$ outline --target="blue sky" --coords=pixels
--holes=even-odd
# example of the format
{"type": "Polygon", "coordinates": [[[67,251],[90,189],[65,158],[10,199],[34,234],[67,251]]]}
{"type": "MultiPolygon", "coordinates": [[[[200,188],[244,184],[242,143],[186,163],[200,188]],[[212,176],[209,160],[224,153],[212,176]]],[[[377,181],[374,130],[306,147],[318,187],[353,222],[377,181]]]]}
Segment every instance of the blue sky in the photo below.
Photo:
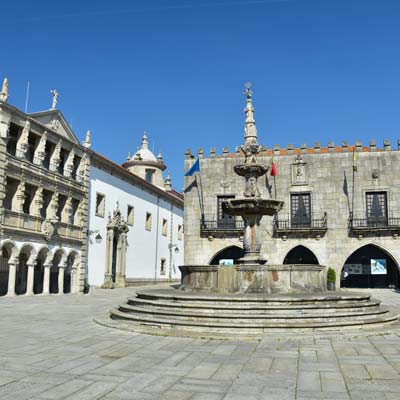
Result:
{"type": "Polygon", "coordinates": [[[189,147],[194,151],[203,146],[207,155],[210,147],[233,149],[243,141],[244,82],[252,81],[260,142],[268,146],[320,142],[324,145],[331,140],[338,144],[344,139],[351,143],[358,139],[366,143],[374,137],[380,146],[384,139],[390,139],[394,147],[400,134],[400,0],[209,0],[85,1],[8,1],[2,5],[2,30],[0,75],[9,77],[10,103],[24,109],[27,80],[31,81],[28,112],[46,109],[51,105],[50,89],[56,88],[60,94],[58,105],[80,139],[88,128],[92,131],[93,148],[117,162],[124,162],[128,151],[134,152],[145,129],[155,152],[162,151],[176,189],[182,189],[184,150],[189,147]]]}

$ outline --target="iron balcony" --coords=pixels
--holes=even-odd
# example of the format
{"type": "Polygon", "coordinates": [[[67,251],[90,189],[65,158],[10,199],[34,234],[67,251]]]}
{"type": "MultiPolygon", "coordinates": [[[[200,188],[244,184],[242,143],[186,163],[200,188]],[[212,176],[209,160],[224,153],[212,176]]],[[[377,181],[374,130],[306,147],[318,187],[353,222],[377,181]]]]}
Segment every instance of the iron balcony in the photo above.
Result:
{"type": "Polygon", "coordinates": [[[325,212],[322,216],[318,218],[312,213],[308,216],[294,218],[289,216],[284,216],[277,214],[274,219],[273,223],[274,229],[275,234],[280,235],[286,235],[297,236],[295,235],[307,236],[312,235],[321,236],[325,234],[327,230],[327,213],[325,212]]]}

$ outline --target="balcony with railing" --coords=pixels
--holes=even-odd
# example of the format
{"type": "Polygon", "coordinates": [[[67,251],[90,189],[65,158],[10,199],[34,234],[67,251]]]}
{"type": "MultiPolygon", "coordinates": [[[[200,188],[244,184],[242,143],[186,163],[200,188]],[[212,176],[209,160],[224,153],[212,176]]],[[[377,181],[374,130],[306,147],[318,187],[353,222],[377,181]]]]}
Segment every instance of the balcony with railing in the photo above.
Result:
{"type": "Polygon", "coordinates": [[[312,213],[307,216],[298,217],[294,218],[286,215],[277,214],[274,219],[273,224],[275,234],[280,235],[286,235],[297,236],[295,235],[306,236],[312,235],[319,236],[323,236],[326,232],[328,228],[327,225],[327,214],[326,212],[322,215],[316,215],[312,213]]]}
{"type": "MultiPolygon", "coordinates": [[[[41,236],[44,236],[43,227],[43,223],[45,219],[27,214],[9,210],[4,210],[2,225],[5,230],[17,230],[22,233],[37,234],[41,236]]],[[[84,234],[82,229],[80,226],[59,222],[54,223],[55,229],[55,234],[63,239],[72,240],[80,240],[84,239],[84,234]]]]}
{"type": "Polygon", "coordinates": [[[200,227],[201,235],[210,236],[242,236],[245,228],[244,221],[240,218],[220,219],[213,217],[209,217],[205,216],[204,219],[200,220],[200,227]]]}
{"type": "Polygon", "coordinates": [[[350,217],[349,222],[349,226],[350,230],[354,233],[360,234],[364,233],[385,232],[400,232],[400,212],[389,211],[388,215],[368,215],[361,213],[355,213],[350,217]]]}

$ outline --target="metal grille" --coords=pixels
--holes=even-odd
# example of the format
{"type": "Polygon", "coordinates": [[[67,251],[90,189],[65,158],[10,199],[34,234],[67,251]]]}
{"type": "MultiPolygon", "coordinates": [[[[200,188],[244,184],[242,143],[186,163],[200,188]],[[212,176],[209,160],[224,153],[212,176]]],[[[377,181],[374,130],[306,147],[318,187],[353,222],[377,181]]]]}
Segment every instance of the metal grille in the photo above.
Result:
{"type": "Polygon", "coordinates": [[[368,225],[387,225],[388,220],[387,207],[387,196],[386,192],[370,192],[366,194],[366,213],[367,221],[368,225]]]}
{"type": "Polygon", "coordinates": [[[311,197],[309,193],[301,193],[299,194],[291,194],[291,226],[294,227],[298,226],[303,227],[311,226],[311,197]]]}
{"type": "Polygon", "coordinates": [[[217,221],[218,227],[230,228],[234,228],[235,226],[235,220],[234,216],[229,215],[223,212],[222,205],[223,202],[230,199],[232,199],[236,196],[228,195],[224,195],[222,196],[218,196],[217,199],[217,208],[218,212],[217,217],[217,221]]]}

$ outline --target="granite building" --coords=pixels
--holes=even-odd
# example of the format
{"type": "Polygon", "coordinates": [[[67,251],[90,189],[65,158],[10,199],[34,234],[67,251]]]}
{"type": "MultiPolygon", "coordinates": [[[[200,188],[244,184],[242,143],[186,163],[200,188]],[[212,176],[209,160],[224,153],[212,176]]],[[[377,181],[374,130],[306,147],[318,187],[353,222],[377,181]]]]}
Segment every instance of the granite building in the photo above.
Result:
{"type": "MultiPolygon", "coordinates": [[[[286,148],[264,146],[258,161],[274,167],[276,174],[269,173],[258,181],[262,197],[284,200],[284,207],[276,216],[262,218],[262,241],[261,256],[271,264],[319,264],[334,268],[337,273],[337,286],[348,287],[399,287],[400,243],[398,238],[400,231],[400,160],[399,141],[394,149],[386,139],[381,147],[372,139],[367,146],[358,141],[354,145],[343,142],[338,146],[331,142],[326,146],[316,143],[311,148],[303,144],[299,149],[290,144],[286,148]]],[[[231,263],[242,256],[243,223],[241,219],[224,214],[221,204],[225,200],[243,195],[243,179],[234,173],[233,167],[245,159],[240,147],[232,153],[225,147],[220,155],[212,148],[208,157],[201,148],[195,156],[187,149],[185,156],[185,171],[189,170],[198,157],[200,161],[200,170],[196,175],[185,177],[185,264],[192,265],[231,263]]],[[[241,142],[240,129],[236,141],[241,142]]],[[[249,113],[246,105],[246,125],[249,113]]]]}
{"type": "Polygon", "coordinates": [[[27,114],[7,103],[8,95],[8,83],[5,79],[0,96],[0,288],[0,295],[42,294],[78,292],[83,290],[85,280],[86,266],[88,175],[90,163],[87,153],[90,134],[82,146],[60,111],[56,108],[58,93],[53,91],[53,103],[50,109],[42,112],[27,114]]]}

